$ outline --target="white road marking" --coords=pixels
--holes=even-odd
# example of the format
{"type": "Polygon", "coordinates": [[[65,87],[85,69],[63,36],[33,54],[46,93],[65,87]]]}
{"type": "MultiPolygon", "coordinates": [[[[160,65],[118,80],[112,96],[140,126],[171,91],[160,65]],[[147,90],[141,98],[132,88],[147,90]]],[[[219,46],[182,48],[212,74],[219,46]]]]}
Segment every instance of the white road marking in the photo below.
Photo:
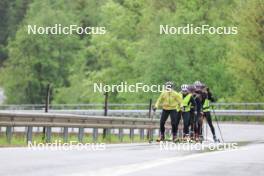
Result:
{"type": "Polygon", "coordinates": [[[96,171],[92,171],[85,173],[78,173],[70,174],[67,176],[119,176],[147,169],[149,169],[160,166],[170,164],[176,162],[192,159],[197,158],[204,156],[211,155],[216,155],[228,152],[232,152],[236,151],[247,150],[247,147],[241,147],[241,148],[230,150],[220,151],[204,153],[195,154],[181,157],[175,157],[160,159],[155,160],[151,161],[147,161],[139,163],[113,167],[101,169],[96,171]]]}

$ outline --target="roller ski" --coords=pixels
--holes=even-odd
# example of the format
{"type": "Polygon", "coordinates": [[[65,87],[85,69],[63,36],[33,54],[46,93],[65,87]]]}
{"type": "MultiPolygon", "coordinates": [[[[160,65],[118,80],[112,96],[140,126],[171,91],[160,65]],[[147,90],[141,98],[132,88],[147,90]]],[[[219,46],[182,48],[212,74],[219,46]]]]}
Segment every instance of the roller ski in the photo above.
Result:
{"type": "Polygon", "coordinates": [[[189,143],[190,140],[189,135],[188,137],[187,135],[183,137],[181,141],[183,143],[189,143]]]}
{"type": "Polygon", "coordinates": [[[165,141],[165,137],[164,136],[160,136],[157,140],[156,138],[156,142],[160,142],[165,141]]]}
{"type": "Polygon", "coordinates": [[[175,136],[172,138],[172,142],[177,143],[181,142],[180,138],[177,138],[177,136],[175,136]]]}
{"type": "Polygon", "coordinates": [[[220,139],[216,138],[216,136],[213,136],[213,139],[215,143],[220,143],[220,139]]]}
{"type": "Polygon", "coordinates": [[[166,139],[166,138],[162,136],[155,141],[157,142],[172,142],[176,143],[180,141],[181,140],[176,137],[174,137],[171,139],[166,139]]]}
{"type": "Polygon", "coordinates": [[[203,135],[200,135],[198,139],[198,141],[199,143],[203,143],[204,139],[203,135]]]}

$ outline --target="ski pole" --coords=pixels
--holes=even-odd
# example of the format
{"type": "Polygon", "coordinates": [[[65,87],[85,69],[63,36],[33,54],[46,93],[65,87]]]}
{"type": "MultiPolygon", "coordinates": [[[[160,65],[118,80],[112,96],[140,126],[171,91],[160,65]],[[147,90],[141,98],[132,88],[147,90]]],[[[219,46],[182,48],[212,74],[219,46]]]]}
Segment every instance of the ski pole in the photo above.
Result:
{"type": "MultiPolygon", "coordinates": [[[[151,141],[153,141],[154,135],[153,137],[155,130],[156,129],[152,129],[151,132],[150,136],[151,134],[151,141]]],[[[153,111],[153,113],[151,115],[151,120],[153,120],[155,116],[155,112],[157,111],[153,111]]]]}
{"type": "Polygon", "coordinates": [[[206,141],[208,141],[208,124],[206,120],[206,141]]]}
{"type": "MultiPolygon", "coordinates": [[[[149,102],[149,110],[148,117],[152,120],[153,120],[152,105],[152,99],[150,99],[149,102]]],[[[152,141],[153,140],[152,135],[153,132],[151,131],[153,130],[151,127],[149,130],[148,128],[147,137],[149,141],[152,141]]]]}
{"type": "Polygon", "coordinates": [[[221,139],[223,142],[224,143],[223,135],[222,134],[219,124],[218,119],[215,112],[213,105],[212,107],[213,113],[217,123],[218,128],[220,133],[221,139]]]}

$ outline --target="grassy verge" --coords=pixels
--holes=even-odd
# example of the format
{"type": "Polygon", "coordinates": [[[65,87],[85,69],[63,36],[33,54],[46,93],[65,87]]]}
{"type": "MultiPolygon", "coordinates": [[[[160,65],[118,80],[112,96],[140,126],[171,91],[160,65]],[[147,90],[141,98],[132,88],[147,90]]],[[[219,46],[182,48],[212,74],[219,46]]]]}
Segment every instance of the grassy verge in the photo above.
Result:
{"type": "MultiPolygon", "coordinates": [[[[124,140],[120,141],[118,135],[114,134],[112,134],[107,136],[104,139],[102,135],[99,135],[97,140],[96,143],[122,143],[127,143],[146,142],[148,141],[146,137],[142,140],[141,140],[139,135],[134,135],[133,141],[128,134],[124,134],[122,139],[124,140]]],[[[0,147],[22,147],[27,146],[26,139],[26,135],[23,133],[14,133],[11,140],[11,144],[10,142],[9,144],[6,138],[5,133],[0,133],[0,147]]],[[[54,143],[60,141],[63,143],[63,138],[62,134],[58,133],[53,133],[51,137],[51,143],[54,143]]],[[[32,138],[32,142],[41,143],[45,143],[42,139],[42,134],[40,133],[35,133],[32,138]]],[[[92,134],[88,134],[86,133],[83,138],[82,144],[83,143],[94,143],[93,139],[92,134]]],[[[71,141],[78,142],[78,137],[76,133],[70,133],[68,137],[68,142],[71,141]]]]}

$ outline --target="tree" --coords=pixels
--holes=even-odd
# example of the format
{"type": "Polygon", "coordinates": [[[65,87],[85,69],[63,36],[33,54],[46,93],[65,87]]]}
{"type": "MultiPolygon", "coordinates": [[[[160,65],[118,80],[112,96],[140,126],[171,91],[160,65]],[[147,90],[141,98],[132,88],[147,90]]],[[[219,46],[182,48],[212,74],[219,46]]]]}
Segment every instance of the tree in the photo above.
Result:
{"type": "Polygon", "coordinates": [[[237,4],[237,9],[234,14],[234,21],[238,26],[239,30],[238,37],[232,39],[229,43],[231,49],[229,55],[230,70],[233,74],[236,84],[237,88],[232,98],[238,101],[251,101],[255,102],[264,100],[264,82],[263,78],[264,70],[264,7],[263,1],[257,0],[250,0],[238,3],[237,4]]]}
{"type": "Polygon", "coordinates": [[[46,86],[50,83],[56,88],[57,88],[69,85],[69,81],[68,78],[71,73],[71,67],[73,64],[75,59],[82,59],[81,53],[83,46],[83,44],[78,35],[32,35],[27,34],[27,30],[26,26],[29,24],[35,24],[41,26],[51,26],[55,24],[61,24],[67,26],[71,24],[76,24],[77,20],[78,20],[74,14],[68,11],[67,2],[63,5],[62,1],[55,1],[46,0],[44,1],[37,1],[31,4],[31,7],[28,12],[23,23],[19,28],[17,32],[14,40],[10,42],[8,46],[9,56],[10,57],[6,63],[4,68],[1,72],[2,77],[0,82],[3,84],[7,98],[7,103],[43,103],[45,98],[46,86]]]}

